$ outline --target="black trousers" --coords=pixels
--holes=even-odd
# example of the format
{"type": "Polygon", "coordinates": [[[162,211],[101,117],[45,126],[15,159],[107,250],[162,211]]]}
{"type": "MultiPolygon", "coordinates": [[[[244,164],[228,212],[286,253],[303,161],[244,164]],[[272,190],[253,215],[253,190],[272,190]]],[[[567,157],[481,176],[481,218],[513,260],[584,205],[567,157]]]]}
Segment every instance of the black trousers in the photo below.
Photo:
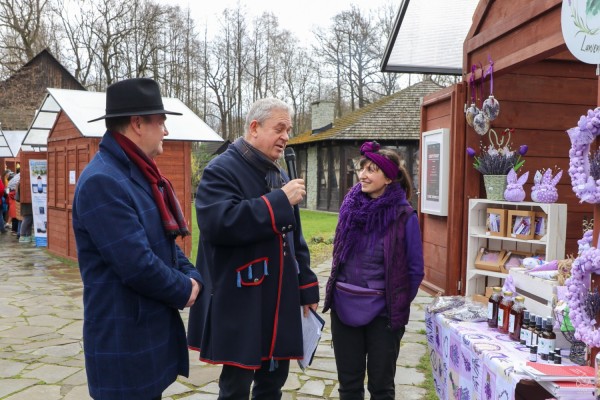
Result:
{"type": "Polygon", "coordinates": [[[257,400],[272,400],[281,399],[282,395],[281,389],[287,380],[289,369],[289,360],[278,360],[278,366],[273,371],[269,371],[270,367],[270,361],[263,361],[260,370],[250,370],[232,366],[224,365],[219,379],[219,400],[248,400],[252,383],[252,399],[257,400]]]}
{"type": "Polygon", "coordinates": [[[396,369],[396,362],[399,354],[400,342],[404,334],[405,328],[394,331],[387,327],[388,319],[383,317],[378,317],[366,326],[360,327],[347,326],[341,322],[334,310],[331,310],[331,327],[334,352],[338,375],[340,400],[361,400],[365,398],[364,387],[365,371],[367,375],[368,381],[367,387],[372,400],[393,400],[395,396],[395,389],[394,380],[396,369]]]}

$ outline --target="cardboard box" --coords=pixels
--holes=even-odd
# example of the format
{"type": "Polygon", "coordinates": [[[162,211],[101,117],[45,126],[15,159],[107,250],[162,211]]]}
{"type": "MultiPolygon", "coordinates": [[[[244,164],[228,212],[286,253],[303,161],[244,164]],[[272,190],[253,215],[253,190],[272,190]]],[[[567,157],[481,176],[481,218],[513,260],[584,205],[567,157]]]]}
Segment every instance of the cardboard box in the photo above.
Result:
{"type": "Polygon", "coordinates": [[[508,215],[508,220],[507,237],[511,237],[524,240],[531,240],[534,238],[535,218],[535,212],[523,210],[509,210],[508,215]]]}
{"type": "Polygon", "coordinates": [[[506,231],[507,211],[509,210],[494,208],[487,208],[486,213],[486,235],[493,236],[506,237],[506,231]]]}
{"type": "Polygon", "coordinates": [[[486,270],[506,273],[502,266],[504,257],[506,252],[505,250],[490,250],[484,247],[481,247],[478,253],[474,264],[476,268],[486,270]]]}
{"type": "Polygon", "coordinates": [[[502,261],[502,267],[507,271],[514,267],[519,268],[523,266],[522,261],[525,258],[533,256],[528,252],[512,250],[506,251],[506,253],[502,261]]]}

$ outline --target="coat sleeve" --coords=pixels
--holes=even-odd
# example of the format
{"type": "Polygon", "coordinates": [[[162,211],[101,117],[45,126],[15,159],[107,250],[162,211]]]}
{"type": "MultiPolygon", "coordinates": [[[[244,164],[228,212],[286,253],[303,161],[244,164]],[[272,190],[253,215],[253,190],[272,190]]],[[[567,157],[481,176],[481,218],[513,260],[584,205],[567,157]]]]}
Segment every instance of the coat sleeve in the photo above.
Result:
{"type": "Polygon", "coordinates": [[[204,280],[199,272],[189,260],[178,245],[176,245],[177,261],[178,269],[187,276],[195,280],[204,286],[204,280]]]}
{"type": "MultiPolygon", "coordinates": [[[[184,308],[191,293],[192,285],[189,277],[173,266],[169,266],[155,254],[149,242],[147,233],[134,206],[133,200],[118,179],[107,174],[96,174],[89,177],[77,191],[76,202],[78,225],[77,229],[83,230],[99,253],[105,265],[112,269],[124,284],[141,294],[180,309],[184,308]]],[[[81,251],[92,251],[87,248],[81,251]]],[[[158,230],[163,226],[157,226],[158,230]]]]}
{"type": "Polygon", "coordinates": [[[203,239],[214,245],[225,246],[243,246],[261,242],[273,238],[274,234],[281,234],[295,230],[297,223],[294,215],[294,211],[282,189],[276,189],[266,194],[249,197],[244,193],[244,189],[248,190],[248,183],[242,181],[231,171],[217,164],[211,164],[203,171],[203,176],[198,188],[195,202],[197,213],[197,221],[203,239]]]}
{"type": "Polygon", "coordinates": [[[405,234],[407,250],[408,272],[410,283],[410,300],[412,301],[416,296],[420,285],[424,277],[424,264],[422,242],[418,219],[416,213],[412,213],[406,223],[405,234]]]}

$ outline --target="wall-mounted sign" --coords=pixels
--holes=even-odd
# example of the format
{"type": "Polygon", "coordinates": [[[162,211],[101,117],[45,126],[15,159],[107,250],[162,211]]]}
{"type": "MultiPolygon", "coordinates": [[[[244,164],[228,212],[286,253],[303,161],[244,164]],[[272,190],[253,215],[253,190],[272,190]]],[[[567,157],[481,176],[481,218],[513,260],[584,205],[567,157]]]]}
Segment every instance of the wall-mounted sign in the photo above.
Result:
{"type": "Polygon", "coordinates": [[[449,170],[449,129],[438,129],[422,133],[421,144],[421,212],[435,215],[446,216],[448,212],[448,192],[449,170]]]}
{"type": "Polygon", "coordinates": [[[565,0],[562,2],[561,19],[561,23],[563,38],[570,52],[578,59],[583,62],[591,64],[600,64],[600,1],[592,0],[565,0]]]}

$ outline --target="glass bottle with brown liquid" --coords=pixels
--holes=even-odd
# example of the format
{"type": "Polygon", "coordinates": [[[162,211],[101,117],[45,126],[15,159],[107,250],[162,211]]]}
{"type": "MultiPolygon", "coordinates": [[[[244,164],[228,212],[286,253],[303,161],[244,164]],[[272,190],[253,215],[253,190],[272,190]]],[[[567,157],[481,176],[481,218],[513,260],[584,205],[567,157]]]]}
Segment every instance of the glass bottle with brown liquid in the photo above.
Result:
{"type": "Polygon", "coordinates": [[[528,331],[526,335],[526,345],[528,346],[532,346],[536,344],[534,340],[534,335],[536,324],[536,318],[535,314],[531,313],[530,314],[530,318],[528,327],[528,331]]]}
{"type": "Polygon", "coordinates": [[[488,326],[492,328],[498,328],[498,308],[500,303],[502,299],[501,288],[499,287],[493,287],[493,292],[489,299],[488,303],[488,307],[487,318],[488,326]]]}
{"type": "Polygon", "coordinates": [[[520,342],[522,345],[526,345],[527,341],[527,336],[529,332],[528,330],[529,324],[530,313],[529,311],[525,309],[523,319],[519,336],[520,338],[520,342]]]}
{"type": "Polygon", "coordinates": [[[509,316],[509,321],[508,330],[510,339],[516,341],[520,340],[521,327],[523,320],[525,308],[524,304],[524,300],[525,300],[523,296],[516,296],[515,301],[510,311],[509,316]]]}
{"type": "Polygon", "coordinates": [[[553,319],[547,316],[545,329],[542,333],[539,339],[540,346],[542,347],[541,354],[542,360],[549,360],[549,354],[555,352],[556,335],[553,331],[553,319]]]}
{"type": "Polygon", "coordinates": [[[503,298],[499,306],[498,313],[498,328],[500,332],[504,333],[508,333],[508,330],[510,311],[513,304],[513,291],[504,291],[503,298]]]}
{"type": "Polygon", "coordinates": [[[538,346],[538,351],[539,353],[539,348],[538,343],[539,345],[539,338],[541,337],[543,322],[542,324],[543,318],[540,316],[536,316],[536,321],[535,328],[532,333],[531,345],[533,346],[534,345],[538,346]]]}

